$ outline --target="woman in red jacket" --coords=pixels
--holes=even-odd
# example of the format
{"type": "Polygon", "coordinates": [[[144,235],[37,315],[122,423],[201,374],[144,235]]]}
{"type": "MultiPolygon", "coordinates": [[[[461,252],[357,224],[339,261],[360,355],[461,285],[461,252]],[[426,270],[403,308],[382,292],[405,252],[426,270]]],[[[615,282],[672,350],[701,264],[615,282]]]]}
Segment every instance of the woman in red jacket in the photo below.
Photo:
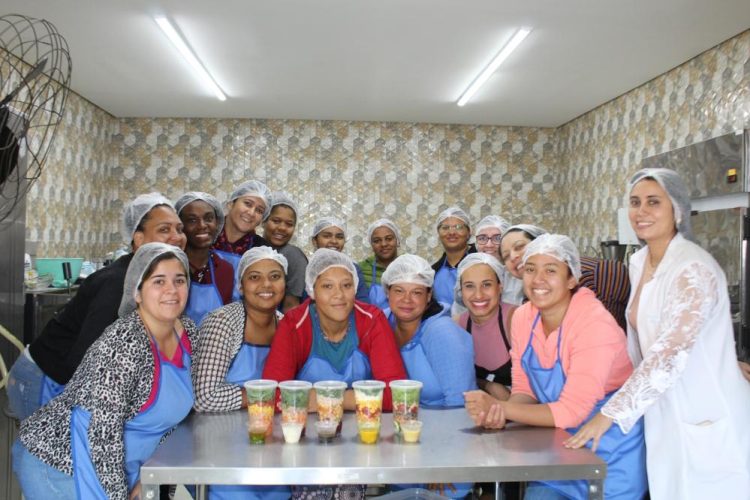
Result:
{"type": "MultiPolygon", "coordinates": [[[[280,381],[296,379],[314,382],[325,380],[342,380],[350,386],[355,380],[374,379],[387,382],[383,401],[384,409],[390,410],[391,400],[387,383],[392,380],[406,378],[406,372],[390,326],[382,311],[377,307],[354,300],[359,279],[352,260],[346,254],[323,248],[315,252],[306,269],[306,290],[310,298],[297,307],[289,311],[279,323],[263,373],[264,378],[280,381]]],[[[344,409],[354,410],[353,390],[349,389],[345,392],[344,409]]],[[[315,398],[311,396],[311,410],[315,411],[315,398]]]]}

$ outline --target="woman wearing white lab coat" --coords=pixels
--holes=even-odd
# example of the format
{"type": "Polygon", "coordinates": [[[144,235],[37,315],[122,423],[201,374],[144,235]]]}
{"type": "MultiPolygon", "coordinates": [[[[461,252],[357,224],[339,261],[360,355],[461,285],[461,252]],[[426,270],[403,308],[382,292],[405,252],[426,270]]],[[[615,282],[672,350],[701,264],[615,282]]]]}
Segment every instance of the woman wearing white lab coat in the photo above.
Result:
{"type": "Polygon", "coordinates": [[[633,374],[594,418],[565,443],[570,447],[579,447],[593,438],[595,447],[600,437],[614,422],[627,433],[640,416],[644,415],[649,486],[651,499],[750,498],[750,385],[743,377],[737,364],[726,279],[723,272],[712,256],[691,241],[689,193],[677,174],[668,169],[644,169],[635,174],[630,183],[629,217],[638,237],[648,244],[631,257],[630,278],[633,285],[627,311],[629,353],[635,367],[633,374]]]}

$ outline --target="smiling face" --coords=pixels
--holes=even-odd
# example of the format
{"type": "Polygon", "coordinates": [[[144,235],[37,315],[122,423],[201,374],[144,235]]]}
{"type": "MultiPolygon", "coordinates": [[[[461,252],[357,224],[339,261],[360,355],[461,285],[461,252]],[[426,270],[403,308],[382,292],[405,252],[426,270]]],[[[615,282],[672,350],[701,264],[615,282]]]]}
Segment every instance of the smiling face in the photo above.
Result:
{"type": "Polygon", "coordinates": [[[137,250],[142,245],[151,242],[158,242],[170,244],[184,250],[187,242],[187,238],[183,231],[183,223],[172,208],[164,205],[160,205],[151,209],[142,219],[133,236],[133,251],[137,250]]]}
{"type": "Polygon", "coordinates": [[[407,283],[397,283],[390,286],[387,291],[389,306],[391,310],[398,322],[409,323],[420,320],[431,300],[432,294],[430,289],[422,285],[407,283]]]}
{"type": "Polygon", "coordinates": [[[469,239],[471,235],[470,228],[465,222],[458,218],[454,217],[448,217],[439,224],[438,229],[438,234],[441,243],[446,252],[456,251],[460,251],[467,248],[469,239]],[[460,227],[460,229],[455,228],[460,227]]]}
{"type": "Polygon", "coordinates": [[[293,209],[284,205],[276,205],[272,210],[268,218],[264,223],[264,237],[275,247],[280,247],[286,245],[291,239],[294,233],[296,222],[296,215],[293,209]]]}
{"type": "Polygon", "coordinates": [[[389,263],[395,259],[397,252],[398,244],[396,236],[392,230],[387,227],[378,227],[373,232],[371,238],[371,244],[373,252],[379,262],[385,262],[389,263]]]}
{"type": "Polygon", "coordinates": [[[646,179],[639,182],[632,188],[629,201],[629,220],[638,238],[644,240],[649,244],[669,242],[676,234],[676,229],[674,211],[671,201],[668,195],[657,181],[646,179]]]}
{"type": "Polygon", "coordinates": [[[551,312],[564,310],[571,300],[572,292],[576,285],[576,281],[567,264],[551,256],[542,254],[536,254],[529,257],[526,262],[523,275],[524,291],[530,302],[542,312],[551,312]]]}
{"type": "Polygon", "coordinates": [[[324,229],[314,237],[312,239],[315,249],[326,248],[340,252],[343,250],[346,240],[345,233],[342,229],[335,226],[331,226],[324,229]]]}
{"type": "Polygon", "coordinates": [[[510,273],[515,277],[519,279],[523,279],[523,273],[521,268],[522,264],[522,260],[526,247],[531,240],[523,231],[513,231],[505,234],[502,240],[501,251],[502,261],[510,273]]]}
{"type": "Polygon", "coordinates": [[[218,221],[214,208],[209,204],[201,200],[197,200],[190,203],[183,208],[180,213],[180,218],[184,226],[184,232],[187,238],[187,245],[192,248],[199,249],[203,249],[210,248],[217,236],[218,232],[218,221]]]}
{"type": "Polygon", "coordinates": [[[477,264],[463,271],[461,275],[461,297],[473,320],[482,323],[494,315],[498,310],[500,303],[500,297],[502,293],[502,286],[499,281],[497,276],[490,266],[486,264],[477,264]]]}
{"type": "Polygon", "coordinates": [[[476,245],[479,252],[485,253],[495,256],[499,261],[500,257],[500,238],[502,234],[500,230],[494,227],[482,228],[476,235],[476,245]]]}
{"type": "Polygon", "coordinates": [[[241,291],[246,308],[265,312],[274,311],[284,298],[285,288],[285,276],[282,266],[276,261],[269,259],[262,259],[249,266],[243,273],[241,287],[241,291]]]}
{"type": "Polygon", "coordinates": [[[186,305],[188,294],[188,279],[182,263],[176,258],[172,257],[158,262],[150,273],[143,280],[140,288],[136,294],[136,303],[142,318],[146,321],[155,321],[161,323],[174,322],[182,313],[186,305]]]}
{"type": "Polygon", "coordinates": [[[314,286],[314,298],[317,309],[320,316],[334,322],[342,322],[347,320],[354,307],[356,290],[354,286],[354,280],[352,275],[348,270],[341,267],[331,267],[319,275],[316,280],[314,286]]]}
{"type": "Polygon", "coordinates": [[[262,198],[254,196],[242,196],[233,201],[226,217],[225,224],[231,229],[239,233],[247,234],[255,230],[262,220],[266,207],[266,205],[262,198]]]}

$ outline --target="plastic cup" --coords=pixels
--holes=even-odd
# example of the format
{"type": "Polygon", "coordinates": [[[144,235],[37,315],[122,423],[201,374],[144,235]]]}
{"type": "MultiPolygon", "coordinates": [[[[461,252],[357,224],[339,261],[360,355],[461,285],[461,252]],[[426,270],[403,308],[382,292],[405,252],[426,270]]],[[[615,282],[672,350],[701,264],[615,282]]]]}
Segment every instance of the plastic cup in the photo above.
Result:
{"type": "Polygon", "coordinates": [[[277,386],[277,382],[272,380],[259,379],[245,382],[244,386],[246,391],[248,403],[249,429],[250,441],[254,444],[261,444],[265,443],[267,437],[271,435],[273,430],[273,423],[275,396],[275,391],[277,386]]]}
{"type": "Polygon", "coordinates": [[[337,434],[337,430],[339,424],[334,421],[326,421],[320,420],[315,422],[315,426],[317,434],[318,434],[319,442],[323,443],[327,443],[332,441],[337,434]]]}
{"type": "Polygon", "coordinates": [[[414,380],[397,380],[389,382],[392,398],[394,433],[401,436],[401,428],[404,422],[417,420],[418,418],[420,392],[423,385],[422,382],[414,380]]]}
{"type": "Polygon", "coordinates": [[[410,420],[404,422],[401,427],[402,437],[403,441],[407,443],[418,443],[421,432],[422,426],[422,422],[418,420],[410,420]]]}
{"type": "Polygon", "coordinates": [[[297,422],[282,422],[281,425],[284,438],[285,442],[290,444],[294,444],[298,443],[301,437],[304,425],[297,422]]]}
{"type": "Polygon", "coordinates": [[[329,422],[323,426],[326,428],[330,427],[331,423],[335,423],[336,435],[340,435],[341,429],[341,423],[344,411],[343,404],[344,394],[347,387],[347,383],[340,381],[319,381],[314,384],[314,388],[316,392],[318,422],[329,422]]]}
{"type": "MultiPolygon", "coordinates": [[[[280,394],[280,398],[282,430],[284,424],[299,424],[299,433],[302,434],[307,418],[309,396],[309,392],[312,387],[310,382],[304,381],[292,380],[279,383],[280,394]]],[[[290,431],[296,428],[292,426],[287,426],[290,432],[284,432],[285,442],[299,442],[299,435],[294,440],[296,431],[290,431]],[[292,441],[286,438],[288,433],[292,441]]]]}
{"type": "Polygon", "coordinates": [[[376,443],[379,436],[382,408],[383,391],[385,387],[385,382],[374,380],[355,381],[352,385],[354,390],[355,398],[356,416],[360,440],[366,444],[372,444],[376,443]]]}

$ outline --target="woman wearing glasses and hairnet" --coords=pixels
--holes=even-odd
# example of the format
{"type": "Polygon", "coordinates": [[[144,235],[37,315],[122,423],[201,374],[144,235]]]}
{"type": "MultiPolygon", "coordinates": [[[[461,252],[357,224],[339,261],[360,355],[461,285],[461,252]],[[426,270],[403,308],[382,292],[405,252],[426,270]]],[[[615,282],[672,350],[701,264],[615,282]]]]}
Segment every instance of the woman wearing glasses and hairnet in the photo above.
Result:
{"type": "Polygon", "coordinates": [[[86,351],[105,329],[117,319],[126,272],[136,250],[144,244],[151,242],[164,242],[184,249],[186,242],[182,223],[177,215],[171,202],[160,193],[141,194],[125,206],[122,216],[121,233],[124,242],[129,244],[133,251],[87,277],[80,286],[76,294],[45,326],[40,336],[31,343],[11,368],[7,390],[10,410],[21,421],[62,391],[80,363],[86,351]]]}
{"type": "Polygon", "coordinates": [[[636,284],[628,305],[628,350],[636,370],[594,418],[565,443],[574,449],[593,441],[593,447],[602,446],[611,428],[633,433],[633,428],[644,416],[648,461],[649,488],[652,499],[750,498],[750,384],[744,379],[736,362],[733,328],[726,280],[723,272],[713,257],[692,241],[689,192],[679,175],[670,169],[641,169],[629,181],[629,218],[636,235],[647,244],[630,258],[631,281],[636,284]]]}
{"type": "Polygon", "coordinates": [[[471,236],[471,222],[467,213],[459,207],[449,207],[438,216],[436,227],[439,239],[444,251],[440,259],[431,266],[435,273],[433,293],[437,301],[450,306],[453,301],[453,291],[457,276],[457,266],[466,255],[476,252],[474,245],[468,243],[471,236]]]}
{"type": "Polygon", "coordinates": [[[182,222],[187,241],[185,251],[189,259],[191,284],[189,297],[185,312],[198,326],[207,313],[233,301],[234,279],[234,270],[232,265],[219,257],[212,247],[224,225],[224,215],[222,207],[218,200],[210,194],[199,192],[187,192],[175,202],[175,209],[182,222]]]}
{"type": "MultiPolygon", "coordinates": [[[[284,297],[287,259],[269,247],[262,246],[249,249],[242,257],[238,266],[237,283],[242,299],[227,305],[207,315],[200,327],[201,350],[194,364],[193,377],[195,388],[195,409],[201,412],[225,412],[247,407],[247,397],[243,386],[246,381],[261,378],[266,360],[281,316],[277,309],[284,297]]],[[[245,486],[211,485],[208,490],[210,498],[219,498],[224,500],[244,498],[287,499],[291,494],[288,486],[245,486]]]]}
{"type": "Polygon", "coordinates": [[[54,498],[137,498],[140,491],[140,467],[152,454],[165,434],[187,416],[193,404],[191,373],[192,352],[197,349],[197,337],[194,323],[182,314],[187,301],[189,282],[189,263],[183,251],[165,243],[146,243],[135,252],[125,277],[119,317],[90,348],[62,394],[22,422],[18,438],[13,447],[13,467],[25,497],[30,500],[54,498]]]}
{"type": "MultiPolygon", "coordinates": [[[[512,363],[512,391],[508,401],[500,401],[481,391],[466,393],[466,409],[476,424],[492,428],[503,428],[507,419],[533,426],[558,427],[574,433],[606,403],[632,373],[632,364],[628,356],[624,332],[591,290],[577,285],[581,276],[580,259],[577,249],[566,235],[544,234],[527,245],[522,259],[524,288],[529,301],[514,312],[512,323],[511,353],[512,363]]],[[[646,494],[645,446],[642,420],[636,419],[627,435],[616,426],[609,430],[596,452],[607,464],[607,475],[604,484],[606,498],[640,499],[646,494]]],[[[574,498],[588,498],[588,484],[583,481],[548,481],[529,484],[525,499],[574,498]]]]}

